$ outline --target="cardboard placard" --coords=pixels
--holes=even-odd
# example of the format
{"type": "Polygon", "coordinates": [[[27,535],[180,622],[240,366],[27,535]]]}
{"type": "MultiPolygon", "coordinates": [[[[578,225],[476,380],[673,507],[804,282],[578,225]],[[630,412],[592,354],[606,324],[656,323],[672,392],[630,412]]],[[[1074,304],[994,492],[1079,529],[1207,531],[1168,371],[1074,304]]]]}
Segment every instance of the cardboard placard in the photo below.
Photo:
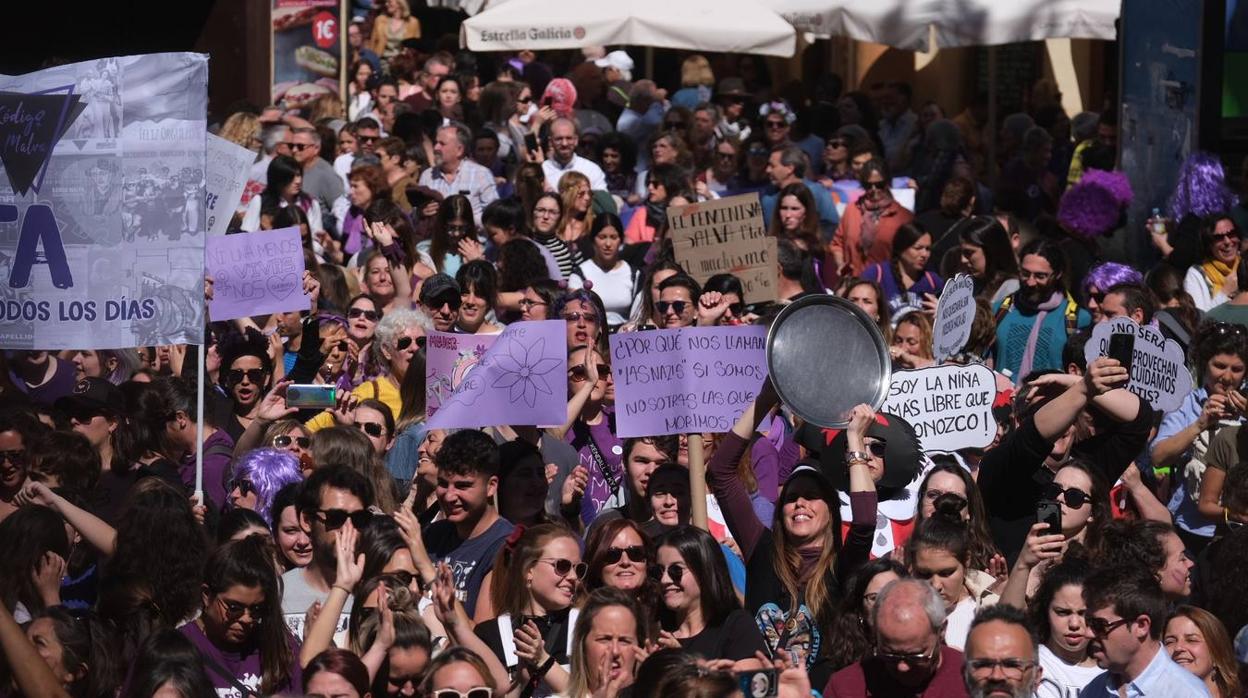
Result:
{"type": "Polygon", "coordinates": [[[457,333],[447,333],[434,331],[428,333],[426,348],[426,418],[432,417],[441,405],[450,398],[472,370],[476,368],[488,349],[494,345],[500,335],[481,335],[457,333]]]}
{"type": "Polygon", "coordinates": [[[901,417],[912,424],[923,450],[946,451],[989,446],[996,435],[997,425],[992,413],[996,390],[996,379],[992,370],[982,365],[945,364],[922,369],[893,372],[889,393],[880,411],[901,417]]]}
{"type": "Polygon", "coordinates": [[[933,325],[933,352],[937,361],[941,361],[960,352],[970,337],[976,310],[973,279],[967,274],[958,274],[955,278],[947,282],[939,298],[933,325]]]}
{"type": "Polygon", "coordinates": [[[1085,359],[1089,363],[1099,357],[1107,355],[1111,335],[1117,333],[1133,334],[1135,338],[1130,381],[1126,388],[1156,409],[1165,413],[1180,408],[1185,397],[1193,390],[1192,376],[1186,365],[1185,355],[1179,344],[1166,338],[1157,327],[1149,325],[1139,326],[1131,318],[1122,317],[1104,321],[1093,327],[1090,338],[1085,346],[1085,359]]]}
{"type": "Polygon", "coordinates": [[[298,226],[276,230],[218,236],[208,239],[205,252],[205,273],[213,278],[213,299],[210,305],[211,319],[217,321],[274,313],[310,309],[310,298],[303,293],[304,254],[298,226]]]}
{"type": "Polygon", "coordinates": [[[247,183],[251,166],[256,161],[256,154],[248,149],[212,134],[207,134],[207,159],[205,203],[207,232],[209,236],[224,235],[232,216],[239,206],[243,191],[247,183]]]}
{"type": "Polygon", "coordinates": [[[777,297],[776,239],[768,236],[760,202],[757,192],[692,204],[669,211],[668,221],[676,260],[700,285],[716,274],[731,273],[741,280],[745,294],[744,303],[751,304],[775,301],[777,297]]]}

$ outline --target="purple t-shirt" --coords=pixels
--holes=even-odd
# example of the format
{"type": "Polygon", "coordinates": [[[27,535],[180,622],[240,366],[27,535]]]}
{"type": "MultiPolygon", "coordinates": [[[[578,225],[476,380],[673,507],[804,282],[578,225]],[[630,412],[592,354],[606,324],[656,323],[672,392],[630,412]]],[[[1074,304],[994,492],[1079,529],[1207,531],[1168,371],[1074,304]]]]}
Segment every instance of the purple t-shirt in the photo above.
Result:
{"type": "Polygon", "coordinates": [[[71,395],[77,383],[74,365],[70,362],[62,360],[53,356],[48,359],[56,364],[53,376],[45,383],[36,387],[30,387],[14,372],[10,371],[10,379],[18,389],[25,393],[33,403],[46,406],[52,406],[59,398],[71,395]]]}
{"type": "Polygon", "coordinates": [[[588,425],[578,420],[566,434],[566,440],[578,452],[579,464],[589,471],[589,479],[581,503],[580,515],[583,525],[588,526],[601,510],[623,506],[625,476],[622,462],[623,442],[614,435],[615,420],[613,411],[604,409],[604,418],[597,425],[588,425]],[[605,475],[594,454],[595,447],[606,469],[605,475]]]}
{"type": "MultiPolygon", "coordinates": [[[[219,670],[214,669],[213,664],[229,672],[237,682],[261,695],[261,685],[263,674],[259,649],[252,648],[241,654],[223,651],[213,645],[196,623],[192,622],[181,627],[179,631],[189,639],[204,659],[205,668],[216,692],[218,698],[244,698],[242,692],[227,678],[219,675],[219,670]]],[[[292,660],[290,670],[290,682],[278,687],[278,691],[295,690],[302,685],[299,661],[299,643],[295,638],[287,634],[292,650],[292,660]]]]}

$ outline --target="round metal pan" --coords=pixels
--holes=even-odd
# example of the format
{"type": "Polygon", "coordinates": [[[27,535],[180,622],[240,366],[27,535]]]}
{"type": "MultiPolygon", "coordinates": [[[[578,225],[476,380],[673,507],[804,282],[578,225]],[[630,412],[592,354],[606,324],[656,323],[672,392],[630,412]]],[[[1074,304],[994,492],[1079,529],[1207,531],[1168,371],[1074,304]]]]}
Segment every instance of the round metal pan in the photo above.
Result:
{"type": "Polygon", "coordinates": [[[780,398],[802,419],[818,427],[833,428],[846,426],[851,408],[864,403],[878,409],[887,396],[891,380],[891,358],[884,338],[875,322],[853,303],[835,296],[820,294],[806,296],[788,305],[777,315],[769,331],[766,352],[771,379],[780,398]]]}

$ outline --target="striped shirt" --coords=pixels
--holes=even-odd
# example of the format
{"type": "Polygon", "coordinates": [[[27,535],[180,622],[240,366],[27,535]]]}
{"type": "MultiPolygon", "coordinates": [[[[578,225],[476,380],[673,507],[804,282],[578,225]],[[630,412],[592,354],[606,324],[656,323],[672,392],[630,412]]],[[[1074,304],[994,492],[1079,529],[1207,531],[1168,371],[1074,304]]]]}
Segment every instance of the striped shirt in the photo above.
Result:
{"type": "Polygon", "coordinates": [[[553,256],[559,267],[560,272],[564,280],[571,277],[585,260],[578,247],[561,239],[556,235],[549,236],[534,236],[534,240],[549,251],[553,256]]]}

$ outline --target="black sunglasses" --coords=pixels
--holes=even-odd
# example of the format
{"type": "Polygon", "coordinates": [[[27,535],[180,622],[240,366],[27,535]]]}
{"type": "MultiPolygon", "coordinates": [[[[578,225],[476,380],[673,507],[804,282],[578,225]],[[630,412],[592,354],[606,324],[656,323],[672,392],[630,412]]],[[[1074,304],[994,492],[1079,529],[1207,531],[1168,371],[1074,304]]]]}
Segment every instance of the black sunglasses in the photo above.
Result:
{"type": "Polygon", "coordinates": [[[304,150],[313,146],[313,144],[294,143],[291,147],[296,151],[302,152],[304,150]]]}
{"type": "Polygon", "coordinates": [[[739,317],[743,315],[745,310],[745,306],[744,302],[736,302],[728,305],[728,309],[734,317],[739,317]]]}
{"type": "Polygon", "coordinates": [[[27,455],[24,449],[12,450],[0,451],[0,462],[8,462],[18,466],[26,465],[28,461],[27,455]]]}
{"type": "Polygon", "coordinates": [[[661,582],[665,572],[672,582],[678,585],[680,584],[685,570],[684,566],[678,563],[674,563],[665,567],[660,564],[653,564],[648,569],[648,575],[651,580],[657,583],[661,582]]]}
{"type": "Polygon", "coordinates": [[[243,497],[256,491],[255,485],[251,480],[240,478],[229,481],[227,488],[227,493],[237,489],[243,497]]]}
{"type": "Polygon", "coordinates": [[[396,341],[396,349],[399,351],[405,351],[412,346],[413,342],[417,345],[418,349],[424,349],[426,345],[426,339],[424,336],[414,339],[409,336],[403,336],[396,341]]]}
{"type": "Polygon", "coordinates": [[[1070,488],[1064,489],[1057,483],[1050,483],[1042,489],[1042,498],[1054,501],[1062,500],[1069,506],[1076,509],[1091,501],[1091,495],[1083,491],[1076,488],[1070,488]]]}
{"type": "Polygon", "coordinates": [[[288,448],[293,443],[304,450],[310,448],[310,437],[294,437],[287,435],[278,435],[273,440],[272,445],[277,448],[288,448]]]}
{"type": "Polygon", "coordinates": [[[380,136],[371,136],[357,135],[356,137],[359,142],[364,143],[371,143],[379,140],[380,136]]]}
{"type": "Polygon", "coordinates": [[[236,385],[243,382],[244,377],[254,385],[262,385],[268,374],[264,369],[232,369],[227,374],[227,382],[232,385],[236,385]]]}
{"type": "Polygon", "coordinates": [[[877,440],[870,443],[866,444],[867,449],[873,456],[882,458],[886,455],[887,445],[886,441],[877,440]]]}
{"type": "Polygon", "coordinates": [[[325,526],[326,530],[331,531],[340,529],[349,518],[355,528],[361,529],[368,524],[372,517],[371,511],[363,510],[352,512],[339,509],[316,510],[317,517],[325,526]]]}
{"type": "Polygon", "coordinates": [[[257,622],[261,621],[266,613],[267,609],[267,604],[246,605],[231,600],[219,598],[226,619],[232,622],[237,620],[242,617],[244,613],[248,613],[253,620],[257,622]]]}
{"type": "Polygon", "coordinates": [[[448,294],[439,298],[431,298],[426,306],[434,310],[438,310],[444,305],[448,305],[451,311],[458,311],[462,304],[462,297],[458,294],[448,294]]]}
{"type": "Polygon", "coordinates": [[[646,561],[646,552],[644,546],[629,546],[624,548],[613,547],[609,548],[603,556],[604,563],[609,565],[619,563],[626,554],[631,562],[641,563],[646,561]]]}
{"type": "Polygon", "coordinates": [[[865,191],[875,190],[882,191],[889,189],[889,183],[880,181],[882,182],[868,182],[862,184],[865,191]]]}
{"type": "Polygon", "coordinates": [[[373,422],[360,422],[356,421],[356,427],[368,435],[375,438],[380,438],[384,432],[384,428],[382,424],[373,422]]]}
{"type": "Polygon", "coordinates": [[[377,311],[358,308],[352,308],[348,310],[347,318],[354,319],[362,317],[371,322],[375,322],[379,320],[380,315],[377,311]]]}
{"type": "Polygon", "coordinates": [[[660,315],[665,315],[670,308],[676,315],[682,315],[690,304],[685,301],[657,301],[656,308],[660,315]]]}
{"type": "Polygon", "coordinates": [[[827,146],[833,148],[841,148],[847,146],[847,141],[844,139],[832,139],[827,142],[827,146]]]}

